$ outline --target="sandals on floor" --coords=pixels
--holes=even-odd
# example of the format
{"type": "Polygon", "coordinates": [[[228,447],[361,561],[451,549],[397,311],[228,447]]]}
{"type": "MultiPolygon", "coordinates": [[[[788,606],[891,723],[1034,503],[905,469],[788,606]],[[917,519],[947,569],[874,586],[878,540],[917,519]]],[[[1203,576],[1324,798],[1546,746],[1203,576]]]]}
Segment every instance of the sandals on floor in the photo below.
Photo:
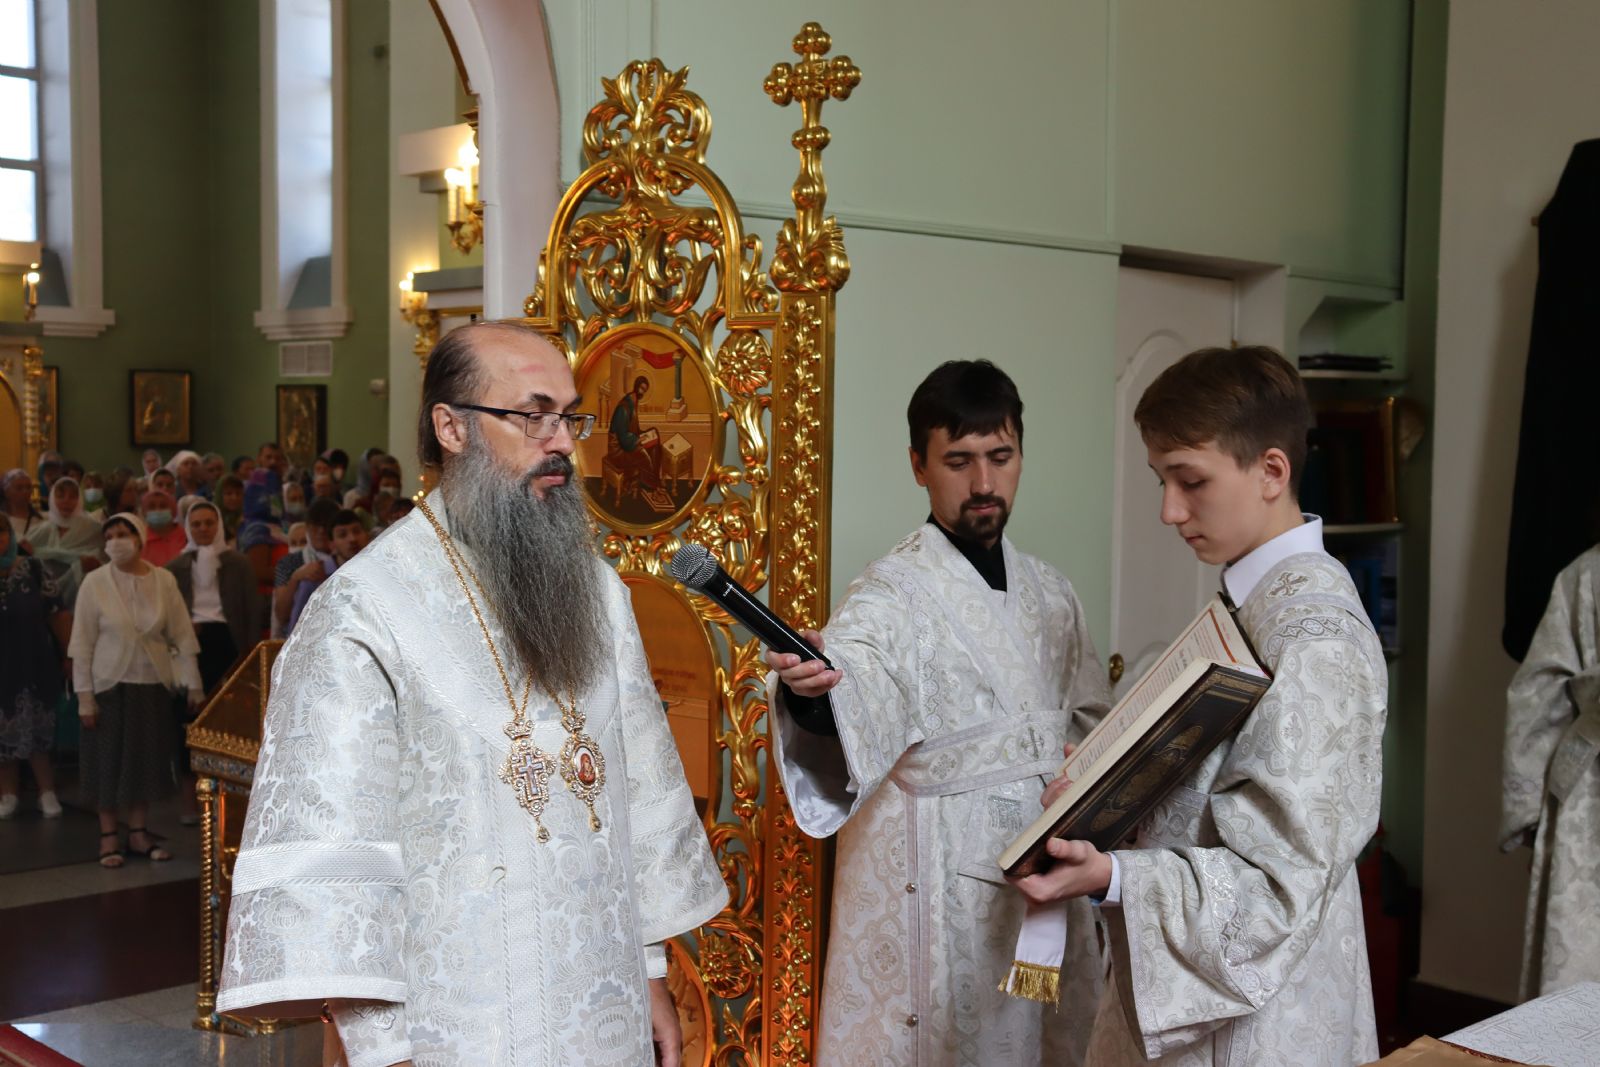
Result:
{"type": "Polygon", "coordinates": [[[144,859],[154,862],[169,862],[173,857],[169,851],[155,843],[148,829],[142,827],[138,828],[130,827],[128,853],[131,857],[144,859]],[[143,850],[134,849],[131,845],[132,837],[137,834],[144,834],[151,843],[147,849],[143,850]]]}
{"type": "MultiPolygon", "coordinates": [[[[118,848],[108,852],[101,852],[98,857],[99,865],[106,869],[118,869],[125,865],[125,853],[123,849],[118,848]]],[[[99,835],[102,841],[107,838],[115,840],[119,838],[117,830],[99,835]]]]}

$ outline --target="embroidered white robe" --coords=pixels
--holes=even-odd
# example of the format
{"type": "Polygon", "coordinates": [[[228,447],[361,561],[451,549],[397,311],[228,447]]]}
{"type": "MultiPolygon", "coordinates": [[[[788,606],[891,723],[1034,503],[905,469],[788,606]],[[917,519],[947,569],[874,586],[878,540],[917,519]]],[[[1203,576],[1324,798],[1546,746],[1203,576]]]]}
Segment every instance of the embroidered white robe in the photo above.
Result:
{"type": "MultiPolygon", "coordinates": [[[[993,591],[937,527],[924,524],[853,583],[824,631],[827,655],[845,674],[831,695],[839,739],[804,734],[785,713],[778,718],[777,754],[782,779],[801,829],[813,836],[840,835],[816,1061],[831,1066],[1080,1064],[1102,972],[1092,911],[1082,901],[1071,904],[1059,1010],[999,992],[1012,963],[1025,902],[994,865],[1002,849],[1039,814],[1042,788],[1061,765],[1063,744],[1081,737],[1108,708],[1109,690],[1071,585],[1058,572],[1003,541],[1008,592],[993,591]]],[[[774,707],[783,707],[774,675],[774,707]]]]}
{"type": "MultiPolygon", "coordinates": [[[[337,998],[402,1003],[416,1066],[470,1064],[540,1067],[574,1063],[627,1067],[652,1062],[645,947],[695,928],[717,914],[727,898],[652,681],[624,586],[608,569],[607,606],[615,637],[613,662],[579,703],[604,757],[605,789],[595,806],[603,829],[591,832],[588,812],[551,766],[546,843],[537,842],[534,821],[496,774],[507,753],[508,700],[477,623],[428,521],[414,512],[324,582],[276,662],[261,751],[235,872],[219,1010],[337,998]]],[[[556,758],[567,738],[554,703],[535,686],[528,708],[536,746],[556,758]]],[[[490,617],[499,649],[509,647],[490,617]]]]}
{"type": "Polygon", "coordinates": [[[1234,737],[1224,742],[1141,823],[1134,851],[1118,850],[1122,904],[1103,908],[1114,960],[1088,1055],[1092,1067],[1157,1063],[1171,1067],[1352,1067],[1378,1058],[1370,978],[1355,860],[1377,828],[1381,782],[1381,740],[1386,717],[1387,671],[1382,649],[1344,567],[1323,552],[1303,552],[1281,559],[1256,585],[1236,614],[1242,629],[1273,676],[1271,687],[1234,737]]]}
{"type": "Polygon", "coordinates": [[[1502,845],[1509,850],[1531,838],[1534,850],[1525,929],[1521,995],[1526,999],[1550,993],[1582,981],[1600,981],[1600,546],[1587,551],[1560,573],[1528,654],[1509,687],[1503,783],[1502,845]]]}

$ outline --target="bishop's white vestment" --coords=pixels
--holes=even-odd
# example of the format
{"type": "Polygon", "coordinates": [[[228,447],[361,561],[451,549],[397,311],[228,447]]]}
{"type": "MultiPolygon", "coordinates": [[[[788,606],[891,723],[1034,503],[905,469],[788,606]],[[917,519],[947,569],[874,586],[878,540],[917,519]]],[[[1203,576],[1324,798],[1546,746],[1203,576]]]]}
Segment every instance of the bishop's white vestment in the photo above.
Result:
{"type": "MultiPolygon", "coordinates": [[[[840,835],[816,1062],[832,1066],[1080,1064],[1103,971],[1092,911],[1081,900],[1070,905],[1059,1009],[999,992],[1010,970],[1026,900],[1002,878],[995,859],[1039,813],[1042,789],[1061,766],[1063,744],[1080,738],[1108,708],[1108,686],[1071,585],[1058,572],[1002,539],[1006,592],[993,590],[943,532],[930,523],[910,535],[853,583],[824,631],[827,657],[845,673],[830,695],[839,738],[806,733],[785,713],[778,718],[777,752],[782,780],[800,828],[812,836],[840,835]]],[[[772,676],[773,707],[783,709],[784,694],[772,676]]]]}
{"type": "MultiPolygon", "coordinates": [[[[421,514],[413,512],[324,582],[275,663],[263,740],[234,877],[218,1009],[224,1011],[333,998],[399,1004],[416,1065],[636,1067],[653,1061],[646,972],[647,947],[703,925],[728,899],[652,683],[625,587],[608,568],[604,589],[615,643],[599,681],[577,700],[604,758],[604,790],[595,805],[602,829],[591,831],[589,811],[551,767],[545,843],[537,841],[534,820],[497,774],[507,754],[510,708],[484,638],[434,532],[421,514]]],[[[559,754],[567,738],[556,705],[535,686],[528,707],[535,744],[547,754],[559,754]]],[[[489,612],[485,612],[498,649],[509,648],[489,612]]],[[[520,697],[522,671],[507,663],[520,697]]],[[[447,521],[437,492],[432,511],[447,521]]]]}
{"type": "Polygon", "coordinates": [[[1120,868],[1120,905],[1103,907],[1113,955],[1111,978],[1101,1003],[1089,1054],[1091,1067],[1131,1067],[1149,1062],[1174,1067],[1351,1067],[1378,1058],[1360,892],[1354,863],[1377,829],[1388,677],[1382,649],[1344,566],[1321,550],[1320,523],[1308,523],[1282,539],[1308,541],[1315,548],[1272,559],[1237,605],[1237,622],[1272,675],[1271,687],[1236,734],[1224,742],[1141,822],[1133,850],[1114,852],[1120,868]]]}
{"type": "Polygon", "coordinates": [[[1528,653],[1510,685],[1504,754],[1502,844],[1507,850],[1531,838],[1534,850],[1526,920],[1521,996],[1538,997],[1583,981],[1600,981],[1600,546],[1587,551],[1560,573],[1528,653]]]}

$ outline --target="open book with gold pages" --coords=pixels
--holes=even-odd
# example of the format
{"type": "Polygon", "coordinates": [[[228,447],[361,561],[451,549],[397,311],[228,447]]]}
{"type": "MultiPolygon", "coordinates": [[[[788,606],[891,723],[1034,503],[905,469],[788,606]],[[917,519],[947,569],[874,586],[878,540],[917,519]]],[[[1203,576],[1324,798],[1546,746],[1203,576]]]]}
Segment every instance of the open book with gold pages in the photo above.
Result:
{"type": "Polygon", "coordinates": [[[1214,598],[1078,746],[1060,770],[1072,783],[999,857],[997,865],[1009,875],[1024,876],[1051,866],[1045,843],[1052,837],[1086,840],[1105,852],[1124,841],[1142,818],[1193,770],[1222,740],[1238,728],[1269,687],[1270,677],[1220,598],[1214,598]]]}

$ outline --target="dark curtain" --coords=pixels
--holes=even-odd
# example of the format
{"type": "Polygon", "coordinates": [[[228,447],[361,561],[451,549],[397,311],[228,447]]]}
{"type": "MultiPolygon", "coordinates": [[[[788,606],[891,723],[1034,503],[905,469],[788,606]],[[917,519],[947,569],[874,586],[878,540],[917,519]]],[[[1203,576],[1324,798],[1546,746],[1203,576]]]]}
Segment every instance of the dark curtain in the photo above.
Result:
{"type": "Polygon", "coordinates": [[[1502,642],[1506,651],[1520,662],[1525,656],[1558,572],[1600,538],[1600,340],[1600,139],[1576,144],[1553,197],[1538,219],[1538,277],[1527,365],[1510,526],[1502,642]]]}

